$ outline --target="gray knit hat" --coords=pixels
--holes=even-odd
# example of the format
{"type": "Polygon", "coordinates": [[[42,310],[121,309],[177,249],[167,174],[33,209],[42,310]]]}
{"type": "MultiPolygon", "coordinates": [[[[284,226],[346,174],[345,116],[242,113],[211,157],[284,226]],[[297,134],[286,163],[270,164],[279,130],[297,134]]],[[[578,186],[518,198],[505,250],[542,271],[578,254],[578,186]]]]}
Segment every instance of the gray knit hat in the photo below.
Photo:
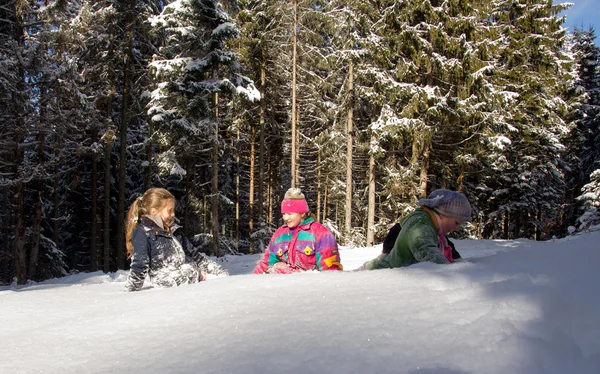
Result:
{"type": "Polygon", "coordinates": [[[467,221],[471,221],[471,216],[472,208],[467,198],[461,193],[455,191],[444,189],[439,189],[430,193],[427,199],[419,199],[418,205],[430,208],[444,215],[461,219],[467,221]]]}

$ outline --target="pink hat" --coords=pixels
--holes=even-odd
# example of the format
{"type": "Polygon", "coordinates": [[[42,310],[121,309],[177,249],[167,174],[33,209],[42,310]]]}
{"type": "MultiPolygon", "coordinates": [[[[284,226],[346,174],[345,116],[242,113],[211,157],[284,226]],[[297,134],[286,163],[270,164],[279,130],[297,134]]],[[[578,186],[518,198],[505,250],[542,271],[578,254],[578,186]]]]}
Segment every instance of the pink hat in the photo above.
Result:
{"type": "Polygon", "coordinates": [[[303,194],[300,189],[296,188],[290,188],[286,193],[283,200],[281,204],[281,213],[308,213],[309,211],[308,205],[303,194]]]}

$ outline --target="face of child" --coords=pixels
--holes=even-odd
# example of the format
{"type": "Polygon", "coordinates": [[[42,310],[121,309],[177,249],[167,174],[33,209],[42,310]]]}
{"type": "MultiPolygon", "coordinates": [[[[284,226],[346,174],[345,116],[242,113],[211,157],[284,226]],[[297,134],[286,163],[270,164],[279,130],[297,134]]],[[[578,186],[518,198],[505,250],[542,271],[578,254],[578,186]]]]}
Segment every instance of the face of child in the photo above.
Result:
{"type": "Polygon", "coordinates": [[[304,214],[302,213],[283,213],[282,215],[283,219],[286,224],[290,229],[296,227],[302,222],[304,218],[304,214]]]}
{"type": "Polygon", "coordinates": [[[442,229],[445,235],[446,234],[459,230],[464,223],[465,221],[461,219],[453,217],[448,216],[444,216],[442,219],[442,229]]]}
{"type": "Polygon", "coordinates": [[[159,215],[166,226],[168,226],[174,221],[175,215],[174,209],[175,209],[175,200],[167,200],[162,208],[158,209],[151,209],[150,215],[159,215]]]}

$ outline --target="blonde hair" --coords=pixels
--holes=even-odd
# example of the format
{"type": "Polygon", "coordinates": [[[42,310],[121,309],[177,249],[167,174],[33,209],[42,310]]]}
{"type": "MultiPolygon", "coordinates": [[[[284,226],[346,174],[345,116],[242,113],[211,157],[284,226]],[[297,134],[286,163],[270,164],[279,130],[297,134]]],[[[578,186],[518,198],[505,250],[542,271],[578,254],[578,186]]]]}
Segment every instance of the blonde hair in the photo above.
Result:
{"type": "Polygon", "coordinates": [[[286,192],[284,196],[284,200],[305,200],[305,196],[299,188],[289,188],[286,192]]]}
{"type": "Polygon", "coordinates": [[[139,221],[142,216],[149,215],[152,209],[160,209],[164,207],[169,200],[175,200],[174,196],[168,191],[162,188],[150,188],[141,196],[135,199],[129,209],[126,219],[126,249],[128,258],[131,258],[133,254],[133,247],[132,238],[133,232],[139,223],[139,221]]]}

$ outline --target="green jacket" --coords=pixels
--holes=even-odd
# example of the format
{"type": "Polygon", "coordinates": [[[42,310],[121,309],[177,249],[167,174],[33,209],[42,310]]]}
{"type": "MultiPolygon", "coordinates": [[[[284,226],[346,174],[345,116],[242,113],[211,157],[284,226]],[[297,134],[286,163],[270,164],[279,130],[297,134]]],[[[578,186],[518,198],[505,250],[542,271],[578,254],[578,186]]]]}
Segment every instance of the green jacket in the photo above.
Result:
{"type": "Polygon", "coordinates": [[[445,264],[449,263],[438,246],[438,230],[434,222],[434,218],[430,210],[426,208],[419,208],[401,220],[401,224],[402,228],[396,240],[393,248],[389,254],[382,254],[364,265],[365,269],[370,270],[386,268],[393,268],[407,266],[420,262],[427,261],[441,264],[445,264]]]}

